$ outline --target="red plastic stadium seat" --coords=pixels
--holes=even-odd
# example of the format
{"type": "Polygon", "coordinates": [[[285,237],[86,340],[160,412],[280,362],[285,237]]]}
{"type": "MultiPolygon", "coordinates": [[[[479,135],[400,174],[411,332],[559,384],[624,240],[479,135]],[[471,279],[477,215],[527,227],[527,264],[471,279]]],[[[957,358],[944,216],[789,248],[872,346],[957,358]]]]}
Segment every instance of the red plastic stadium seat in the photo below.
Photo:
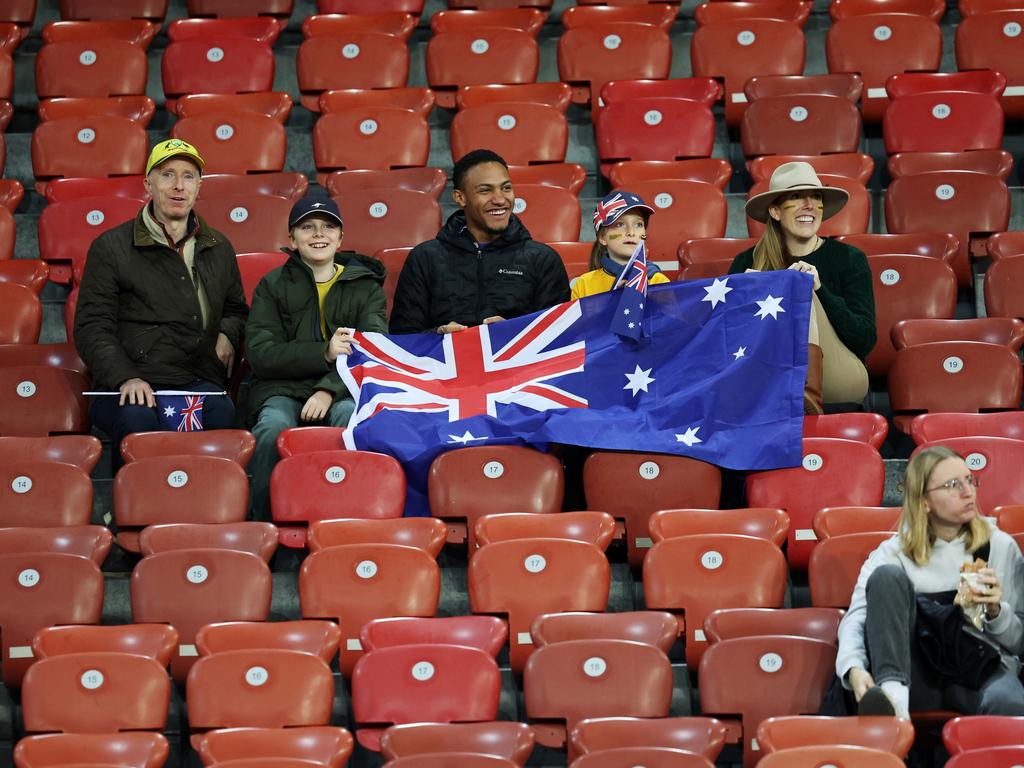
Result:
{"type": "Polygon", "coordinates": [[[679,246],[677,253],[680,268],[679,279],[696,279],[726,275],[736,255],[756,244],[756,238],[697,238],[683,241],[679,246]]]}
{"type": "Polygon", "coordinates": [[[301,104],[312,111],[319,111],[319,98],[323,92],[339,89],[380,89],[405,88],[409,73],[409,49],[401,38],[386,34],[371,32],[349,32],[339,35],[311,37],[302,42],[297,53],[296,68],[301,104]]]}
{"type": "MultiPolygon", "coordinates": [[[[0,465],[6,466],[15,461],[41,461],[73,465],[83,470],[87,474],[92,472],[98,462],[102,452],[100,440],[90,435],[67,435],[52,437],[0,437],[0,465]]],[[[87,506],[91,508],[91,501],[87,506]]]]}
{"type": "Polygon", "coordinates": [[[39,102],[38,112],[40,122],[44,122],[69,117],[105,115],[126,118],[138,123],[143,127],[147,127],[155,113],[156,103],[146,95],[126,95],[128,96],[48,98],[39,102]]]}
{"type": "Polygon", "coordinates": [[[129,434],[122,440],[120,451],[125,463],[155,456],[163,456],[177,454],[206,455],[230,459],[243,467],[247,466],[255,447],[255,438],[248,430],[231,429],[190,432],[142,432],[129,434]]]}
{"type": "MultiPolygon", "coordinates": [[[[101,618],[104,589],[103,577],[98,566],[89,559],[78,555],[50,552],[0,554],[0,573],[6,586],[4,599],[0,605],[0,636],[3,654],[3,683],[10,687],[20,687],[24,673],[33,662],[32,639],[38,629],[59,624],[96,624],[101,618]]],[[[29,701],[24,698],[26,730],[36,730],[29,727],[29,701]]]]}
{"type": "MultiPolygon", "coordinates": [[[[0,284],[13,284],[27,288],[34,294],[38,296],[49,279],[49,269],[43,261],[36,259],[0,260],[0,284]]],[[[17,296],[11,296],[13,300],[17,296]]]]}
{"type": "Polygon", "coordinates": [[[467,752],[493,755],[511,760],[518,765],[524,766],[534,747],[533,730],[526,724],[521,722],[496,721],[476,723],[450,723],[444,724],[418,723],[392,726],[385,731],[380,741],[381,753],[388,761],[411,755],[428,754],[437,754],[445,752],[467,752]]]}
{"type": "Polygon", "coordinates": [[[874,160],[868,155],[858,152],[827,155],[780,155],[757,157],[747,162],[748,168],[754,181],[770,180],[771,175],[778,166],[788,162],[799,161],[807,162],[812,165],[817,173],[838,176],[844,176],[858,181],[866,186],[874,170],[874,160]]]}
{"type": "Polygon", "coordinates": [[[448,181],[447,173],[440,168],[420,167],[412,167],[384,170],[364,170],[336,171],[326,175],[326,189],[331,196],[346,199],[351,193],[365,190],[401,188],[426,193],[438,200],[448,181]]]}
{"type": "Polygon", "coordinates": [[[577,196],[568,189],[540,184],[516,184],[513,211],[530,233],[533,239],[543,242],[570,241],[579,236],[580,205],[577,196]]]}
{"type": "Polygon", "coordinates": [[[624,716],[653,718],[668,716],[672,687],[672,671],[668,658],[660,649],[646,644],[622,640],[592,639],[557,642],[537,649],[527,662],[524,674],[524,687],[526,710],[539,744],[559,749],[567,740],[567,735],[582,720],[595,717],[624,716]],[[564,727],[550,721],[565,721],[564,727]]]}
{"type": "Polygon", "coordinates": [[[819,541],[836,536],[857,533],[894,531],[901,513],[901,507],[861,506],[838,506],[821,508],[814,516],[813,527],[819,541]]]}
{"type": "Polygon", "coordinates": [[[547,244],[558,253],[566,269],[570,281],[590,270],[589,261],[593,246],[592,242],[573,242],[551,242],[547,244]]]}
{"type": "Polygon", "coordinates": [[[91,559],[97,566],[101,566],[109,551],[112,541],[112,535],[107,527],[96,525],[83,525],[56,528],[50,527],[28,527],[0,528],[0,553],[13,554],[28,552],[38,553],[51,552],[70,554],[91,559]]]}
{"type": "Polygon", "coordinates": [[[148,525],[189,522],[200,523],[227,523],[244,521],[248,506],[248,483],[244,469],[236,461],[211,455],[169,454],[137,459],[123,466],[115,476],[113,489],[114,515],[118,528],[118,543],[130,551],[139,552],[138,530],[148,525]]]}
{"type": "Polygon", "coordinates": [[[596,6],[578,5],[565,9],[560,19],[564,29],[569,30],[577,27],[597,24],[630,22],[651,25],[669,31],[677,16],[678,9],[668,4],[653,4],[625,6],[612,4],[596,6]]]}
{"type": "Polygon", "coordinates": [[[555,107],[532,103],[497,103],[459,109],[451,124],[451,154],[454,161],[466,154],[471,148],[487,145],[502,156],[509,163],[524,165],[548,162],[564,162],[568,143],[568,124],[564,114],[555,107]]]}
{"type": "Polygon", "coordinates": [[[260,621],[238,621],[211,623],[200,628],[196,636],[196,646],[201,656],[235,650],[270,648],[297,651],[316,655],[329,665],[337,653],[341,634],[337,625],[330,621],[305,620],[264,622],[260,621]]]}
{"type": "Polygon", "coordinates": [[[1024,273],[1024,258],[1006,258],[993,263],[985,273],[984,290],[986,312],[990,316],[1020,318],[1024,317],[1024,305],[1020,290],[1021,280],[1024,273]]]}
{"type": "Polygon", "coordinates": [[[615,534],[615,521],[608,513],[595,511],[577,511],[552,514],[512,513],[488,514],[478,517],[475,528],[476,540],[480,546],[511,539],[536,538],[557,538],[588,542],[605,551],[615,534]]]}
{"type": "Polygon", "coordinates": [[[978,149],[1000,149],[1003,137],[1004,123],[1003,109],[995,97],[981,93],[940,91],[911,94],[894,99],[885,113],[883,128],[886,152],[890,154],[904,152],[964,151],[978,149]]]}
{"type": "Polygon", "coordinates": [[[282,28],[276,20],[268,16],[251,13],[240,17],[220,19],[216,18],[194,18],[175,19],[168,24],[167,33],[170,43],[194,39],[214,40],[226,37],[243,37],[253,39],[271,46],[275,43],[282,28]]]}
{"type": "Polygon", "coordinates": [[[594,545],[585,542],[557,539],[517,539],[493,543],[479,549],[470,561],[468,575],[470,606],[474,613],[507,614],[509,623],[510,663],[513,671],[520,672],[532,650],[533,641],[529,630],[535,618],[544,613],[571,611],[603,611],[607,606],[610,584],[610,566],[604,553],[594,545]]]}
{"type": "Polygon", "coordinates": [[[430,30],[434,34],[455,30],[474,29],[484,27],[499,27],[523,30],[536,36],[544,23],[546,14],[536,8],[519,7],[487,10],[448,10],[435,12],[430,18],[430,30]]]}
{"type": "Polygon", "coordinates": [[[748,156],[803,153],[815,155],[829,153],[854,153],[859,149],[861,134],[861,118],[856,106],[848,100],[834,96],[807,94],[799,94],[759,98],[753,101],[744,113],[741,122],[741,134],[744,154],[748,156]]]}
{"type": "Polygon", "coordinates": [[[848,439],[867,443],[880,450],[888,433],[888,422],[881,414],[866,412],[850,412],[815,416],[804,416],[804,437],[830,437],[848,439]]]}
{"type": "Polygon", "coordinates": [[[989,746],[956,755],[945,764],[950,768],[1010,768],[1019,765],[1024,758],[1024,746],[1018,745],[1011,746],[989,746]]]}
{"type": "Polygon", "coordinates": [[[603,510],[617,518],[624,518],[630,564],[637,568],[642,564],[647,548],[652,546],[648,521],[653,513],[663,508],[717,508],[720,503],[721,473],[717,467],[691,458],[656,454],[626,453],[595,451],[586,460],[583,472],[584,487],[588,508],[603,510]]]}
{"type": "Polygon", "coordinates": [[[628,160],[653,160],[670,161],[688,158],[710,156],[714,143],[714,120],[709,106],[687,99],[663,97],[645,97],[609,103],[597,116],[595,128],[598,155],[602,163],[602,172],[607,175],[611,163],[628,160]]]}
{"type": "Polygon", "coordinates": [[[600,92],[600,99],[604,105],[641,98],[676,98],[699,102],[710,107],[721,98],[723,91],[721,84],[712,77],[689,77],[687,78],[661,79],[612,80],[604,84],[600,92]]]}
{"type": "Polygon", "coordinates": [[[307,544],[311,552],[329,547],[347,544],[370,544],[374,543],[395,544],[419,548],[436,558],[447,539],[447,528],[443,521],[433,518],[413,518],[366,519],[348,518],[312,521],[308,529],[307,544]]]}
{"type": "Polygon", "coordinates": [[[535,7],[542,10],[550,10],[553,0],[448,0],[448,7],[454,9],[464,9],[495,10],[521,6],[535,7]]]}
{"type": "Polygon", "coordinates": [[[148,47],[156,33],[158,28],[156,24],[142,18],[134,19],[125,18],[121,19],[90,21],[80,20],[48,22],[43,28],[41,34],[44,43],[79,41],[99,39],[119,39],[134,43],[144,49],[148,47]]]}
{"type": "Polygon", "coordinates": [[[166,724],[170,694],[170,682],[165,668],[152,658],[132,654],[111,652],[60,655],[40,660],[26,672],[22,694],[24,725],[27,732],[57,731],[79,733],[110,733],[122,730],[161,730],[166,724]]]}
{"type": "Polygon", "coordinates": [[[828,30],[826,40],[826,55],[829,71],[839,73],[850,72],[860,74],[865,86],[862,108],[865,122],[880,122],[890,102],[885,87],[887,79],[894,74],[910,71],[939,70],[942,51],[942,35],[937,21],[924,16],[902,12],[888,13],[880,9],[881,13],[853,16],[834,21],[828,30]]]}
{"type": "Polygon", "coordinates": [[[426,53],[426,74],[428,83],[435,92],[438,105],[450,108],[455,106],[455,89],[465,85],[532,83],[536,81],[539,64],[539,47],[534,35],[518,29],[496,28],[454,30],[435,34],[428,41],[426,53]]]}
{"type": "Polygon", "coordinates": [[[356,665],[352,679],[352,711],[355,721],[363,726],[355,732],[360,744],[370,750],[380,751],[383,726],[392,724],[491,721],[496,718],[500,691],[500,676],[497,664],[489,654],[479,649],[453,645],[420,644],[396,646],[369,651],[356,665]]]}
{"type": "Polygon", "coordinates": [[[612,639],[633,641],[655,646],[668,654],[679,633],[678,623],[672,614],[659,611],[643,610],[612,613],[573,612],[542,614],[534,620],[531,630],[531,634],[537,647],[570,640],[589,639],[612,639]]]}
{"type": "Polygon", "coordinates": [[[102,97],[145,93],[148,67],[144,48],[129,41],[109,38],[95,38],[88,40],[46,43],[36,56],[36,91],[39,98],[62,97],[102,97]]]}
{"type": "Polygon", "coordinates": [[[915,449],[915,453],[931,446],[945,446],[962,455],[971,472],[981,480],[978,492],[978,505],[983,509],[989,510],[1000,506],[1024,504],[1024,488],[1011,468],[1018,466],[1024,453],[1024,441],[1001,437],[970,436],[966,437],[953,437],[922,444],[915,449]]]}
{"type": "Polygon", "coordinates": [[[724,724],[713,718],[705,717],[630,718],[624,717],[604,717],[581,720],[569,733],[569,749],[572,754],[580,755],[622,747],[643,747],[653,745],[695,753],[712,760],[716,759],[724,745],[726,730],[724,724]]]}
{"type": "Polygon", "coordinates": [[[887,374],[895,352],[890,336],[890,329],[901,320],[916,318],[952,318],[956,308],[957,292],[957,278],[951,266],[938,260],[922,256],[902,255],[873,255],[868,258],[875,297],[877,342],[867,359],[868,372],[882,377],[887,374]]]}
{"type": "Polygon", "coordinates": [[[274,118],[253,112],[205,114],[201,116],[180,118],[174,125],[171,132],[172,137],[183,139],[196,146],[211,148],[204,172],[217,173],[245,173],[283,171],[285,161],[287,139],[283,125],[274,118]]]}
{"type": "Polygon", "coordinates": [[[443,453],[433,461],[428,476],[428,491],[430,508],[433,516],[450,522],[450,540],[461,541],[463,537],[459,523],[465,518],[470,554],[475,550],[475,522],[481,515],[508,512],[552,513],[561,511],[564,492],[564,478],[561,463],[556,457],[529,448],[517,446],[496,446],[492,447],[469,447],[443,453]]]}
{"type": "Polygon", "coordinates": [[[73,342],[64,342],[52,344],[0,344],[0,367],[7,367],[23,365],[44,366],[69,370],[83,374],[87,374],[87,369],[77,354],[73,342]]]}
{"type": "Polygon", "coordinates": [[[40,257],[51,264],[53,282],[80,282],[88,251],[94,239],[104,232],[136,217],[143,204],[144,192],[140,187],[138,196],[85,197],[48,204],[40,214],[38,224],[40,257]]]}
{"type": "Polygon", "coordinates": [[[385,10],[378,13],[358,14],[316,14],[306,17],[302,22],[303,39],[321,36],[343,36],[349,33],[368,32],[388,34],[399,38],[407,42],[419,20],[406,12],[385,10]]]}
{"type": "Polygon", "coordinates": [[[0,50],[11,55],[20,44],[22,39],[22,33],[17,24],[10,21],[0,21],[0,50]]]}
{"type": "Polygon", "coordinates": [[[103,765],[131,766],[131,768],[162,768],[168,756],[169,746],[166,737],[159,733],[141,731],[137,732],[90,734],[44,734],[22,738],[15,746],[14,761],[16,768],[50,768],[54,766],[79,764],[83,761],[93,761],[103,765]]]}
{"type": "Polygon", "coordinates": [[[744,87],[749,79],[756,75],[801,75],[804,68],[806,44],[802,31],[797,24],[785,21],[752,18],[748,19],[710,23],[699,27],[694,34],[691,50],[691,64],[694,75],[725,79],[725,113],[728,126],[737,126],[747,103],[744,87]]]}
{"type": "Polygon", "coordinates": [[[946,10],[946,4],[938,0],[836,0],[829,8],[829,13],[833,21],[862,15],[886,13],[895,13],[914,14],[928,17],[936,22],[940,21],[946,10]]]}
{"type": "MultiPolygon", "coordinates": [[[[373,518],[401,518],[405,500],[405,475],[399,463],[389,456],[372,452],[337,450],[293,454],[277,463],[271,475],[271,504],[274,523],[294,526],[299,523],[342,517],[373,518]]],[[[281,541],[285,546],[304,547],[306,534],[302,527],[281,528],[281,541]]]]}
{"type": "Polygon", "coordinates": [[[923,412],[950,412],[973,413],[989,410],[1016,410],[1020,407],[1022,382],[1020,360],[1014,352],[1004,346],[979,342],[964,342],[947,341],[921,344],[901,349],[896,353],[888,378],[895,425],[903,432],[907,432],[912,415],[923,412]]]}
{"type": "Polygon", "coordinates": [[[947,170],[956,170],[973,171],[997,176],[1006,182],[1013,169],[1014,161],[1013,156],[1005,150],[974,150],[959,152],[914,152],[898,153],[889,157],[887,164],[890,174],[893,178],[927,172],[947,170]]]}
{"type": "Polygon", "coordinates": [[[882,532],[876,531],[835,535],[819,542],[812,552],[808,569],[812,603],[816,606],[842,608],[848,608],[861,569],[869,554],[895,533],[888,531],[882,532]]]}
{"type": "Polygon", "coordinates": [[[195,636],[200,627],[215,621],[265,621],[269,614],[271,594],[271,575],[268,566],[257,556],[247,552],[222,549],[190,549],[165,551],[145,557],[136,565],[132,574],[131,593],[132,616],[134,621],[169,623],[178,630],[180,641],[177,652],[171,660],[171,672],[176,681],[183,682],[196,657],[195,636]]]}
{"type": "Polygon", "coordinates": [[[766,608],[729,608],[713,610],[704,622],[705,635],[712,644],[731,638],[771,635],[786,635],[810,638],[832,643],[836,642],[839,623],[844,615],[841,610],[830,608],[809,607],[776,609],[766,608]]]}
{"type": "Polygon", "coordinates": [[[988,414],[942,413],[922,414],[911,420],[910,435],[916,444],[956,437],[983,436],[1001,437],[1013,439],[1024,439],[1024,412],[1005,412],[988,414]]]}
{"type": "Polygon", "coordinates": [[[782,509],[762,508],[722,509],[664,509],[654,513],[650,519],[650,532],[653,543],[677,537],[704,534],[732,534],[764,539],[770,541],[779,547],[786,541],[789,527],[789,518],[782,509]]]}
{"type": "Polygon", "coordinates": [[[886,82],[886,90],[890,98],[900,98],[904,96],[937,91],[964,91],[991,95],[997,97],[1003,94],[1006,86],[1006,77],[999,71],[985,69],[953,72],[909,72],[894,74],[886,82]]]}
{"type": "Polygon", "coordinates": [[[495,658],[507,642],[508,630],[502,619],[491,616],[451,616],[447,617],[406,617],[375,619],[366,623],[360,632],[359,640],[364,650],[368,651],[393,646],[425,643],[468,646],[482,650],[495,658]]]}
{"type": "Polygon", "coordinates": [[[388,248],[411,247],[434,237],[441,226],[441,208],[433,194],[397,188],[354,191],[336,200],[343,212],[345,223],[345,248],[369,254],[388,248]]]}
{"type": "Polygon", "coordinates": [[[144,556],[166,551],[199,548],[226,549],[249,552],[268,562],[276,550],[278,542],[278,530],[270,523],[250,521],[232,523],[178,523],[147,526],[139,536],[139,548],[144,556]]]}
{"type": "Polygon", "coordinates": [[[988,716],[963,716],[950,719],[943,728],[942,735],[944,744],[949,753],[954,756],[964,752],[1003,746],[1015,746],[1021,743],[1024,732],[1024,719],[1019,717],[986,715],[988,716]]]}
{"type": "Polygon", "coordinates": [[[0,435],[38,437],[56,433],[83,433],[89,430],[88,408],[82,392],[87,391],[88,384],[85,375],[75,371],[54,368],[44,365],[15,365],[0,368],[0,435]]]}
{"type": "Polygon", "coordinates": [[[821,95],[837,97],[856,103],[861,99],[864,85],[859,75],[854,73],[831,73],[818,75],[758,75],[750,78],[744,87],[744,93],[749,101],[778,96],[803,95],[821,95]]]}
{"type": "Polygon", "coordinates": [[[634,747],[617,747],[585,754],[572,762],[573,768],[611,768],[625,764],[640,764],[653,768],[714,768],[714,764],[705,757],[684,751],[663,747],[638,746],[634,747]]]}
{"type": "Polygon", "coordinates": [[[681,179],[709,183],[724,191],[732,175],[732,167],[728,162],[720,158],[693,158],[693,159],[674,161],[625,161],[612,164],[608,171],[608,178],[613,188],[630,189],[635,182],[655,179],[681,179]]]}
{"type": "Polygon", "coordinates": [[[807,2],[791,2],[787,0],[780,2],[765,2],[761,0],[754,2],[745,2],[741,1],[726,3],[704,2],[695,7],[694,17],[698,25],[749,18],[763,18],[776,19],[796,23],[802,28],[809,17],[812,5],[807,2]]]}
{"type": "Polygon", "coordinates": [[[667,31],[655,26],[634,22],[616,22],[581,26],[565,30],[558,42],[558,59],[559,79],[573,86],[573,100],[577,103],[590,104],[595,112],[600,108],[599,96],[605,83],[615,80],[664,79],[669,76],[673,49],[667,31]]]}
{"type": "Polygon", "coordinates": [[[298,758],[312,761],[327,768],[344,768],[352,751],[353,745],[352,735],[344,728],[329,726],[303,726],[284,729],[274,728],[235,728],[210,731],[199,737],[197,750],[205,766],[211,766],[232,760],[255,757],[264,758],[298,758]]]}
{"type": "Polygon", "coordinates": [[[877,449],[864,443],[832,438],[804,438],[802,466],[749,474],[746,483],[748,504],[782,508],[789,514],[791,524],[788,541],[788,558],[791,568],[806,569],[815,542],[812,521],[817,510],[827,506],[854,505],[876,506],[881,503],[884,481],[884,466],[877,449]]]}
{"type": "Polygon", "coordinates": [[[349,676],[362,652],[359,637],[362,626],[373,619],[397,616],[433,616],[437,608],[440,591],[440,570],[434,558],[422,549],[392,544],[348,544],[322,549],[308,556],[303,563],[299,577],[299,592],[302,615],[306,618],[328,618],[340,622],[343,638],[340,648],[339,667],[344,675],[349,676]]]}
{"type": "Polygon", "coordinates": [[[727,219],[727,203],[724,195],[716,186],[702,182],[671,180],[638,181],[631,186],[630,191],[641,196],[651,204],[659,214],[652,219],[648,232],[647,246],[649,257],[665,268],[671,268],[676,261],[679,243],[694,238],[721,237],[725,235],[727,219]]]}
{"type": "Polygon", "coordinates": [[[34,344],[38,341],[42,322],[42,305],[36,292],[26,286],[8,282],[0,282],[0,344],[34,344]]]}
{"type": "Polygon", "coordinates": [[[1007,116],[1019,120],[1024,114],[1024,97],[1021,92],[1024,87],[1024,65],[1019,54],[1019,40],[1013,33],[1024,21],[1024,11],[1015,3],[1015,10],[1000,10],[989,13],[980,13],[963,18],[956,28],[955,45],[957,67],[961,70],[996,70],[1006,76],[1007,87],[1000,99],[1007,116]]]}
{"type": "MultiPolygon", "coordinates": [[[[107,178],[57,178],[46,184],[45,191],[47,203],[63,202],[84,197],[105,197],[120,196],[144,200],[149,197],[143,185],[143,175],[122,176],[107,178]]],[[[204,184],[209,181],[204,178],[204,184]]]]}
{"type": "MultiPolygon", "coordinates": [[[[833,176],[825,174],[818,174],[823,184],[844,188],[850,195],[848,202],[840,212],[823,223],[819,230],[820,236],[833,236],[867,232],[869,226],[871,210],[871,197],[864,185],[857,180],[841,176],[833,176]]],[[[747,217],[747,230],[752,237],[759,237],[764,229],[764,225],[747,217]]],[[[764,180],[754,184],[747,195],[752,196],[768,190],[769,180],[764,180]]]]}
{"type": "Polygon", "coordinates": [[[226,236],[237,253],[248,253],[265,251],[272,248],[289,247],[287,220],[293,202],[286,198],[260,194],[237,194],[233,195],[210,195],[199,197],[195,208],[208,224],[226,236]]]}
{"type": "Polygon", "coordinates": [[[766,768],[816,768],[823,765],[840,765],[846,768],[899,768],[905,764],[901,758],[889,752],[860,746],[841,744],[828,744],[793,747],[766,755],[759,764],[766,768]]]}
{"type": "Polygon", "coordinates": [[[285,458],[300,453],[329,450],[343,450],[342,438],[345,428],[341,427],[317,427],[299,427],[283,430],[279,435],[276,442],[279,456],[285,458]]]}
{"type": "Polygon", "coordinates": [[[187,0],[186,4],[189,15],[193,17],[203,17],[210,16],[224,18],[246,17],[257,15],[274,17],[282,28],[286,25],[293,9],[293,0],[187,0]]]}
{"type": "Polygon", "coordinates": [[[319,172],[323,174],[331,171],[360,169],[377,170],[426,165],[430,146],[430,134],[426,119],[421,115],[409,110],[390,107],[354,107],[349,109],[327,113],[318,120],[313,132],[314,158],[319,172]]]}
{"type": "Polygon", "coordinates": [[[169,110],[174,108],[174,99],[181,95],[197,93],[211,93],[230,94],[273,90],[274,70],[274,55],[269,45],[250,37],[238,36],[190,38],[172,42],[166,48],[161,61],[163,89],[167,100],[165,105],[169,110]]]}
{"type": "Polygon", "coordinates": [[[286,122],[293,105],[292,96],[283,92],[260,92],[256,93],[222,94],[194,94],[183,96],[177,99],[175,105],[176,114],[181,118],[221,113],[254,113],[268,116],[282,124],[286,122]]]}
{"type": "Polygon", "coordinates": [[[894,345],[898,349],[919,344],[944,341],[965,341],[982,342],[1006,346],[1015,352],[1019,352],[1024,342],[1024,322],[1014,318],[985,317],[962,319],[921,319],[901,321],[894,326],[891,334],[894,345]]]}
{"type": "Polygon", "coordinates": [[[32,135],[32,168],[40,191],[47,180],[59,177],[98,177],[142,174],[146,163],[148,139],[145,130],[141,125],[126,118],[99,115],[88,117],[72,117],[48,121],[37,126],[32,135]]]}
{"type": "Polygon", "coordinates": [[[390,11],[399,11],[419,17],[423,10],[424,0],[317,0],[317,6],[320,13],[325,14],[363,14],[390,11]]]}
{"type": "Polygon", "coordinates": [[[112,20],[130,18],[143,18],[161,24],[167,12],[168,0],[60,0],[60,17],[65,20],[112,20]]]}
{"type": "Polygon", "coordinates": [[[886,751],[904,759],[914,743],[914,728],[910,721],[898,718],[860,717],[782,716],[767,719],[758,728],[758,743],[765,753],[802,746],[840,744],[853,745],[886,751]]]}
{"type": "Polygon", "coordinates": [[[706,617],[713,609],[727,607],[781,607],[785,592],[786,562],[778,546],[765,539],[729,534],[696,534],[661,540],[650,551],[644,561],[643,577],[645,605],[650,608],[673,611],[684,614],[687,667],[695,669],[707,647],[703,626],[706,617]]]}
{"type": "Polygon", "coordinates": [[[325,726],[330,719],[334,687],[329,666],[317,655],[291,650],[271,648],[223,651],[199,658],[193,667],[187,682],[188,721],[193,730],[243,727],[282,728],[298,726],[325,726]]]}
{"type": "Polygon", "coordinates": [[[288,259],[288,255],[280,251],[274,252],[246,253],[238,254],[237,261],[247,302],[251,304],[255,289],[264,276],[272,270],[284,264],[288,259]]]}
{"type": "Polygon", "coordinates": [[[458,109],[497,103],[522,102],[541,104],[554,107],[564,114],[571,103],[571,89],[568,84],[560,82],[543,82],[539,83],[469,85],[460,87],[456,94],[456,105],[458,109]]]}
{"type": "Polygon", "coordinates": [[[836,646],[819,640],[785,636],[764,636],[724,640],[711,646],[704,655],[699,672],[699,686],[701,711],[711,715],[740,713],[742,718],[744,766],[752,767],[759,757],[755,739],[757,726],[768,717],[817,711],[826,688],[834,677],[836,646]]]}
{"type": "Polygon", "coordinates": [[[38,658],[87,652],[118,652],[145,656],[154,659],[166,668],[177,645],[178,633],[173,627],[165,624],[125,624],[112,626],[86,625],[55,626],[41,629],[37,632],[33,641],[33,650],[38,658]]]}
{"type": "MultiPolygon", "coordinates": [[[[24,187],[21,182],[14,179],[0,179],[0,205],[12,213],[18,208],[24,196],[24,187]]],[[[0,235],[0,242],[2,242],[7,235],[0,235]]]]}

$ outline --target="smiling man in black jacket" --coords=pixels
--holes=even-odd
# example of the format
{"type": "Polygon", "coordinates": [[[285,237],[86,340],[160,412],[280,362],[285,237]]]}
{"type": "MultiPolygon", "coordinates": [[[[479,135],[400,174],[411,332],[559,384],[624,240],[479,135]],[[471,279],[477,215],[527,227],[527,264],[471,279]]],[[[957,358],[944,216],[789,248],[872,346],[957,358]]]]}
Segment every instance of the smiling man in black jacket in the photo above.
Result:
{"type": "Polygon", "coordinates": [[[513,213],[514,195],[506,161],[491,150],[479,149],[469,152],[456,163],[453,171],[454,199],[460,209],[447,220],[435,239],[418,245],[410,253],[398,281],[390,324],[391,333],[437,332],[446,333],[539,311],[570,299],[567,274],[559,255],[547,245],[534,241],[525,227],[513,213]]]}

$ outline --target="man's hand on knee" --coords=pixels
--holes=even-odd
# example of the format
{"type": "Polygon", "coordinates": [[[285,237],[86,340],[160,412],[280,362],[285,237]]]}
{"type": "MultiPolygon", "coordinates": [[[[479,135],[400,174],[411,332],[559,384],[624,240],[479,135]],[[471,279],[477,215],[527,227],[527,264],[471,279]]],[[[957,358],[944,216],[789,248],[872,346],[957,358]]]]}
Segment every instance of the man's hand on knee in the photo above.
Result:
{"type": "Polygon", "coordinates": [[[119,388],[120,396],[118,404],[122,406],[126,404],[144,406],[152,408],[156,406],[156,400],[152,389],[149,383],[139,378],[132,378],[123,382],[119,388]]]}
{"type": "Polygon", "coordinates": [[[318,390],[308,399],[304,405],[300,414],[300,419],[305,422],[309,422],[320,421],[325,417],[333,402],[333,394],[324,390],[318,390]]]}

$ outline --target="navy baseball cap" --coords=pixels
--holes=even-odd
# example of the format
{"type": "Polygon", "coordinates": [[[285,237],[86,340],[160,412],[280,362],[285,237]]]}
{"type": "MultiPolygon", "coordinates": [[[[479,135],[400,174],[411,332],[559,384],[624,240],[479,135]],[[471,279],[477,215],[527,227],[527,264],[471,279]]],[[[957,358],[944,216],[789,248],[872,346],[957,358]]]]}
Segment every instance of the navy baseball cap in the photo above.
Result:
{"type": "Polygon", "coordinates": [[[632,193],[617,190],[604,197],[598,204],[595,212],[593,221],[595,230],[611,225],[626,213],[639,208],[648,216],[654,213],[654,209],[647,205],[641,197],[632,193]]]}
{"type": "Polygon", "coordinates": [[[338,207],[334,200],[330,198],[317,196],[305,196],[295,203],[290,213],[288,221],[288,229],[290,230],[306,217],[313,214],[319,214],[327,216],[336,220],[339,226],[343,226],[343,221],[338,207]]]}

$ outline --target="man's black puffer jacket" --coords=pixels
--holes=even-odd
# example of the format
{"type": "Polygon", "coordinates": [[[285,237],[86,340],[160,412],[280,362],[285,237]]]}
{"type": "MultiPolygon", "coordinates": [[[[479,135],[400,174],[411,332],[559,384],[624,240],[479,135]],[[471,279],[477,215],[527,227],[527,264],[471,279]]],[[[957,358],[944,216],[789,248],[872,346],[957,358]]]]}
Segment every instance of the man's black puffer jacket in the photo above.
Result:
{"type": "Polygon", "coordinates": [[[499,316],[507,319],[550,307],[570,299],[566,270],[558,254],[549,246],[532,240],[528,231],[515,215],[511,215],[508,228],[494,242],[477,246],[467,226],[464,212],[458,210],[446,222],[435,239],[416,246],[410,253],[398,281],[390,322],[391,333],[406,333],[431,331],[452,321],[468,326],[479,325],[486,317],[499,316]]]}

